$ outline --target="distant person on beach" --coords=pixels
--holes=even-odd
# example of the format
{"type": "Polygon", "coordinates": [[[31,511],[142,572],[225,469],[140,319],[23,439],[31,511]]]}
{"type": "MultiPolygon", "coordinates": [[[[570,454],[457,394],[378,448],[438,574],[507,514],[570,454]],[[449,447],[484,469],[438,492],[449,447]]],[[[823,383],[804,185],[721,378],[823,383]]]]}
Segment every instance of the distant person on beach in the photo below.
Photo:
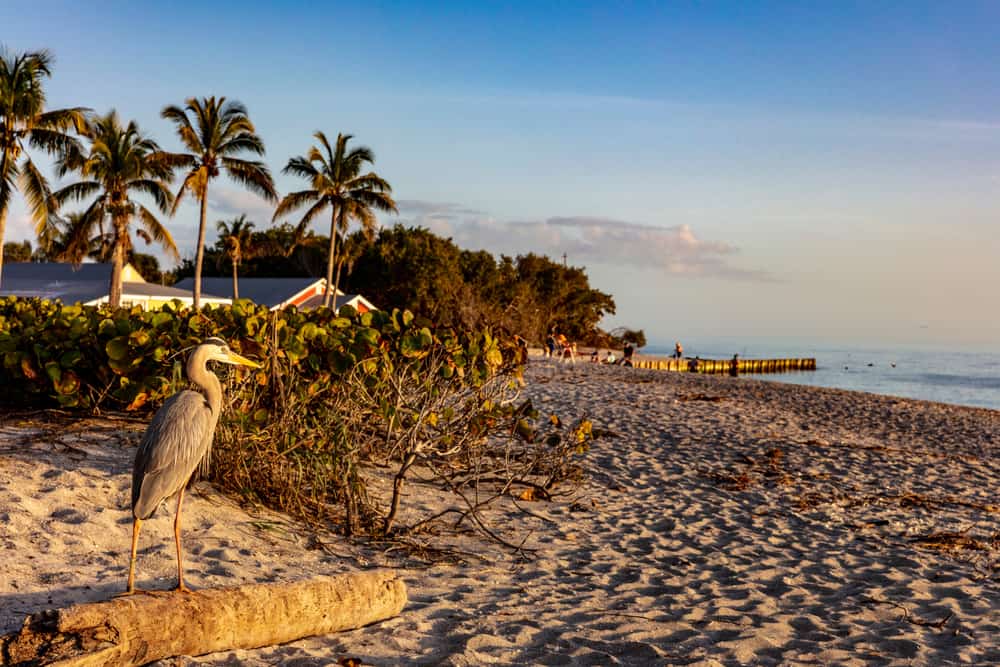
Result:
{"type": "Polygon", "coordinates": [[[600,361],[599,356],[599,350],[595,348],[592,352],[591,356],[590,357],[590,361],[593,363],[597,363],[600,361]]]}
{"type": "Polygon", "coordinates": [[[675,347],[673,357],[676,359],[681,359],[683,356],[683,349],[679,341],[675,343],[675,347]]]}
{"type": "Polygon", "coordinates": [[[550,332],[546,340],[546,356],[550,358],[555,357],[556,341],[556,337],[554,332],[550,332]]]}
{"type": "Polygon", "coordinates": [[[609,350],[603,362],[607,364],[612,364],[612,365],[616,363],[616,358],[612,350],[609,350]]]}
{"type": "Polygon", "coordinates": [[[739,369],[738,354],[734,354],[734,355],[729,365],[729,375],[736,378],[739,374],[739,369]]]}
{"type": "Polygon", "coordinates": [[[700,358],[701,357],[697,356],[693,359],[689,360],[688,364],[688,368],[689,372],[695,373],[699,371],[700,358]]]}
{"type": "Polygon", "coordinates": [[[623,356],[622,365],[625,366],[632,367],[633,365],[632,360],[634,352],[634,347],[631,342],[626,342],[623,349],[623,356]]]}

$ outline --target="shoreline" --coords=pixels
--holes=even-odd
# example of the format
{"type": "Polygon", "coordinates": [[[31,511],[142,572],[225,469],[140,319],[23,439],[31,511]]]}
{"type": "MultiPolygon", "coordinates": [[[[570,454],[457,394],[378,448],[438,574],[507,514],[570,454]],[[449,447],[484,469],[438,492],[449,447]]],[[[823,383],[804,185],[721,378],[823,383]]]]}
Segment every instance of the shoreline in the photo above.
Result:
{"type": "MultiPolygon", "coordinates": [[[[406,580],[411,600],[400,616],[366,628],[254,651],[234,651],[191,659],[181,664],[325,664],[350,655],[374,665],[585,664],[852,664],[925,665],[1000,662],[1000,510],[994,506],[1000,476],[993,462],[1000,451],[1000,411],[740,377],[708,376],[531,359],[524,394],[539,409],[568,421],[585,415],[605,433],[584,456],[588,479],[570,495],[546,502],[499,502],[483,518],[535,551],[529,559],[441,523],[422,543],[452,547],[463,562],[428,564],[413,557],[386,554],[386,546],[322,536],[323,548],[275,512],[250,513],[201,483],[185,507],[185,543],[190,583],[196,587],[293,578],[380,566],[396,567],[406,580]]],[[[38,431],[0,422],[0,512],[9,527],[0,551],[3,632],[24,613],[73,601],[106,597],[123,584],[129,536],[128,474],[135,437],[113,438],[100,429],[38,431]]],[[[139,582],[159,588],[169,584],[174,569],[170,512],[151,518],[140,547],[139,582]]],[[[430,485],[410,485],[400,523],[458,504],[430,485]]]]}

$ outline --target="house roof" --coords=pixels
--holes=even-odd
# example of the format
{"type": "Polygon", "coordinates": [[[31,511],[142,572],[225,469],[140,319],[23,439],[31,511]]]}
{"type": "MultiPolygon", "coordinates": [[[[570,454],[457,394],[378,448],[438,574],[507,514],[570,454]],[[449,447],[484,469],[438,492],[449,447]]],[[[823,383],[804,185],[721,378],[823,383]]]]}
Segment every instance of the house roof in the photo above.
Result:
{"type": "MultiPolygon", "coordinates": [[[[4,266],[0,296],[35,297],[47,299],[58,299],[65,303],[88,303],[107,297],[112,268],[111,264],[93,263],[82,264],[75,268],[71,263],[12,263],[4,266]]],[[[166,299],[179,298],[183,300],[192,298],[191,291],[180,288],[163,286],[142,281],[123,280],[123,297],[153,297],[166,299]]],[[[139,276],[134,270],[126,266],[125,277],[139,276]]],[[[219,298],[206,294],[210,298],[219,298]]]]}
{"type": "MultiPolygon", "coordinates": [[[[283,304],[299,293],[324,279],[313,277],[292,277],[290,278],[240,278],[238,285],[240,298],[249,299],[258,304],[265,305],[269,308],[274,308],[283,304]]],[[[202,291],[230,298],[233,296],[232,283],[232,277],[202,277],[202,291]]],[[[178,282],[175,286],[182,289],[192,290],[194,285],[194,278],[186,278],[178,282]]]]}
{"type": "MultiPolygon", "coordinates": [[[[335,297],[334,304],[334,311],[338,310],[345,305],[351,305],[356,307],[356,303],[363,303],[365,307],[371,310],[375,310],[375,307],[360,294],[345,294],[341,293],[335,297]]],[[[316,309],[323,305],[324,295],[314,295],[310,297],[297,306],[301,310],[316,309]]]]}

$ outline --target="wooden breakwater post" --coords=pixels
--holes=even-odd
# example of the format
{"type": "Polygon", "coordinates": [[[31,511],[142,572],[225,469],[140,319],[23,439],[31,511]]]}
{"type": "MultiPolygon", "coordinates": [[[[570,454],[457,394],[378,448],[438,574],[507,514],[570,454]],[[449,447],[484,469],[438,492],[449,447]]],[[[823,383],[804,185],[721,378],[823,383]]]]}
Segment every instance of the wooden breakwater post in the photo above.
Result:
{"type": "MultiPolygon", "coordinates": [[[[706,374],[726,374],[731,371],[732,359],[670,358],[639,357],[632,360],[633,366],[637,368],[651,369],[678,372],[694,372],[706,374]]],[[[779,359],[737,359],[737,367],[739,374],[784,373],[782,372],[816,370],[816,358],[781,358],[779,359]]]]}

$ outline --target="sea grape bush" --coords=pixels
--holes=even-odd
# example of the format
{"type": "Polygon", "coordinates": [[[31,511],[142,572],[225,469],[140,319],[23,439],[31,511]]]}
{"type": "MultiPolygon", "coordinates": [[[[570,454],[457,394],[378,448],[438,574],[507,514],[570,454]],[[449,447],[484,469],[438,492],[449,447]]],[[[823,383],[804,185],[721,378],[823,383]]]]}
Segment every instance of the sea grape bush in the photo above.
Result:
{"type": "Polygon", "coordinates": [[[505,363],[500,343],[488,332],[431,331],[406,311],[358,313],[346,307],[337,315],[327,308],[300,312],[293,308],[277,313],[244,300],[228,306],[195,311],[170,304],[157,311],[66,305],[46,300],[8,298],[0,299],[0,401],[9,406],[57,407],[138,411],[151,411],[177,390],[187,349],[214,335],[225,339],[238,351],[263,363],[254,380],[265,386],[275,375],[270,366],[279,362],[295,370],[303,391],[317,392],[323,383],[330,383],[359,365],[373,374],[399,360],[425,358],[433,348],[446,350],[450,358],[445,373],[455,373],[472,385],[483,382],[505,363]]]}
{"type": "Polygon", "coordinates": [[[431,328],[407,311],[357,313],[354,309],[274,312],[246,301],[199,311],[169,305],[161,310],[68,306],[43,300],[0,298],[0,403],[8,407],[58,407],[94,411],[115,409],[147,414],[184,386],[183,365],[189,349],[211,335],[226,339],[235,350],[262,363],[259,370],[216,368],[227,384],[227,406],[217,434],[212,476],[223,488],[242,497],[309,519],[339,518],[333,510],[341,506],[345,529],[378,531],[383,510],[369,498],[358,462],[363,458],[401,465],[400,480],[416,454],[448,456],[465,454],[511,413],[511,407],[486,398],[505,385],[514,386],[513,348],[504,346],[488,331],[472,332],[431,328]]]}

